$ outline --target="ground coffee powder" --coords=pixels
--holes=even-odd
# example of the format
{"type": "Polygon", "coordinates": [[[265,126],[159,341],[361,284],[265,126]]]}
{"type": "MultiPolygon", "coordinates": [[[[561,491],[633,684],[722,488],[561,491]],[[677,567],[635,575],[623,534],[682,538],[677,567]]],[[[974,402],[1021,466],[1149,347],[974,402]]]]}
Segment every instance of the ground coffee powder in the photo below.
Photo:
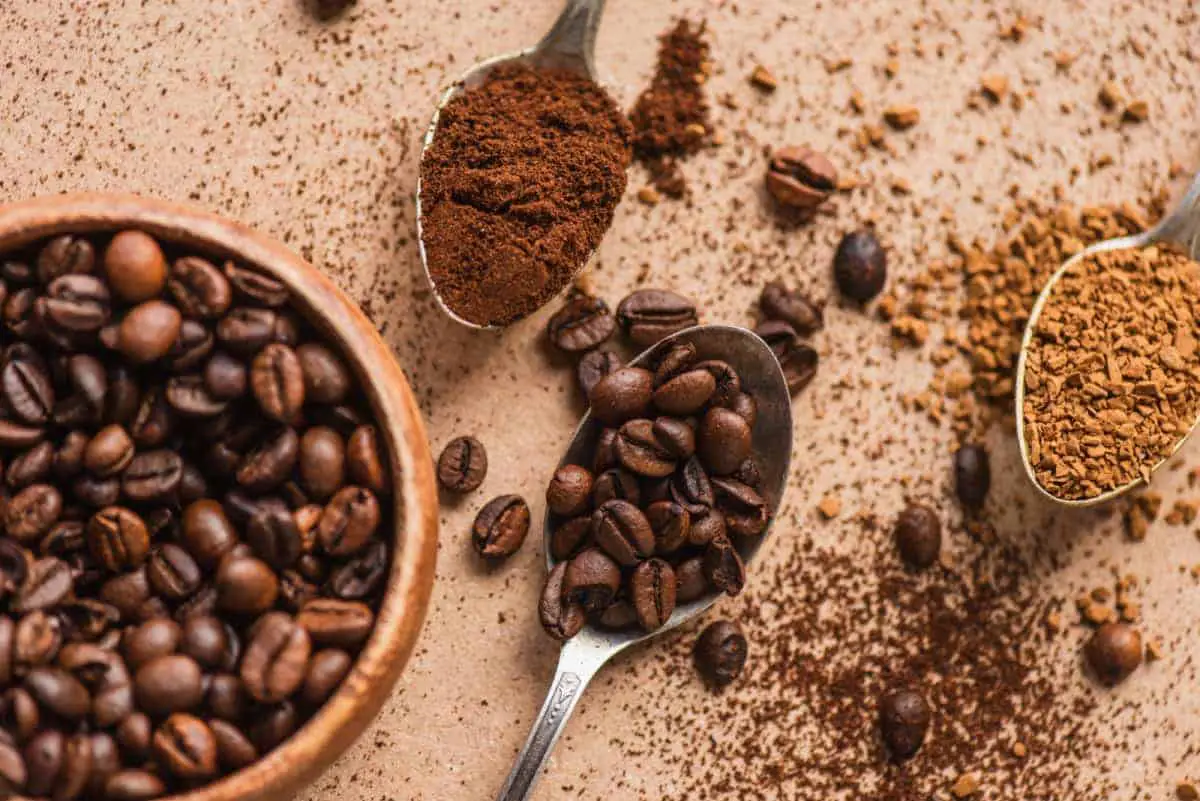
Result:
{"type": "Polygon", "coordinates": [[[478,324],[507,324],[532,312],[564,288],[603,237],[625,188],[631,135],[629,125],[611,98],[592,81],[564,70],[537,70],[521,64],[498,67],[483,84],[462,92],[442,110],[438,134],[422,163],[422,232],[430,274],[444,302],[461,317],[478,324]]]}
{"type": "Polygon", "coordinates": [[[1036,326],[1026,363],[1025,430],[1032,465],[1039,483],[1057,497],[1085,500],[1149,474],[1154,465],[1166,457],[1191,427],[1200,409],[1200,350],[1197,346],[1197,324],[1200,319],[1200,265],[1179,253],[1152,247],[1105,252],[1079,260],[1054,286],[1036,326]]]}

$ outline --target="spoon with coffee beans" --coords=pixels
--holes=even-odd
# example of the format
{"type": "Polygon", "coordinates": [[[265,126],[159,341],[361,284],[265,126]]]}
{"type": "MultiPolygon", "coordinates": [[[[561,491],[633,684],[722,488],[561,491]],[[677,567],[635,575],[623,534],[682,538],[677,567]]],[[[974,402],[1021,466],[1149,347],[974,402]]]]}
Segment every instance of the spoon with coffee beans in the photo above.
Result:
{"type": "MultiPolygon", "coordinates": [[[[1146,314],[1133,309],[1132,334],[1169,328],[1190,314],[1188,293],[1174,300],[1165,277],[1200,263],[1200,177],[1198,173],[1174,211],[1144,233],[1101,241],[1070,257],[1048,280],[1035,301],[1024,330],[1015,376],[1015,411],[1018,440],[1024,471],[1042,496],[1067,507],[1086,507],[1112,500],[1149,481],[1149,476],[1178,450],[1200,423],[1194,404],[1173,400],[1170,411],[1181,418],[1161,427],[1172,429],[1163,446],[1144,441],[1140,431],[1132,437],[1120,430],[1129,426],[1121,422],[1143,417],[1148,397],[1162,397],[1153,383],[1156,374],[1192,375],[1200,364],[1200,352],[1192,326],[1180,323],[1174,341],[1153,334],[1155,354],[1122,368],[1123,353],[1089,353],[1052,361],[1039,352],[1048,340],[1065,349],[1080,323],[1081,299],[1091,298],[1093,307],[1114,302],[1099,283],[1117,270],[1113,263],[1142,264],[1145,273],[1156,276],[1150,301],[1138,305],[1124,298],[1118,303],[1148,307],[1146,314]],[[1085,433],[1101,440],[1099,448],[1120,456],[1132,469],[1111,469],[1091,453],[1097,442],[1082,443],[1083,411],[1066,411],[1058,415],[1070,422],[1058,430],[1048,418],[1055,404],[1071,404],[1072,390],[1083,399],[1078,401],[1101,425],[1101,433],[1090,429],[1085,433]],[[1074,309],[1059,301],[1050,316],[1045,314],[1049,300],[1066,275],[1081,286],[1070,286],[1074,309]],[[1095,371],[1104,372],[1107,391],[1095,394],[1092,387],[1074,385],[1095,371]],[[1038,333],[1048,319],[1054,327],[1069,329],[1065,337],[1048,330],[1038,333]],[[1154,318],[1159,301],[1174,311],[1154,318]],[[1123,413],[1118,407],[1137,404],[1137,415],[1123,413]],[[1065,313],[1073,318],[1065,326],[1054,318],[1065,313]],[[1106,446],[1104,439],[1112,431],[1121,435],[1106,446]],[[1148,377],[1140,372],[1146,364],[1151,368],[1148,377]],[[1097,369],[1085,363],[1095,358],[1097,369]],[[1122,455],[1134,451],[1138,459],[1122,455]]],[[[1140,284],[1145,277],[1128,270],[1126,284],[1140,284]]],[[[1084,329],[1110,326],[1098,318],[1084,329]]],[[[1115,348],[1141,357],[1135,348],[1115,348]]],[[[1086,341],[1081,338],[1072,346],[1079,351],[1086,341]]],[[[1185,377],[1181,383],[1188,386],[1195,380],[1185,377]]],[[[1195,284],[1194,275],[1182,284],[1195,284]]]]}
{"type": "MultiPolygon", "coordinates": [[[[438,134],[439,124],[446,106],[465,90],[480,86],[496,68],[518,64],[541,69],[565,70],[585,77],[595,84],[599,84],[594,63],[595,41],[606,0],[566,0],[563,10],[547,34],[533,47],[496,56],[477,63],[444,92],[438,103],[422,144],[421,164],[425,163],[428,152],[438,134]]],[[[492,324],[482,325],[466,318],[447,303],[431,273],[423,228],[422,189],[419,177],[416,195],[416,211],[419,250],[424,271],[438,306],[450,317],[469,328],[480,330],[500,327],[492,324]]],[[[579,261],[580,268],[586,261],[585,257],[579,261]]]]}
{"type": "Polygon", "coordinates": [[[698,618],[723,594],[738,595],[746,581],[745,564],[756,555],[777,513],[789,472],[792,443],[792,420],[789,389],[776,357],[764,340],[743,328],[720,325],[691,327],[664,339],[623,367],[600,379],[589,394],[591,404],[548,486],[544,533],[549,575],[538,607],[545,632],[564,643],[551,687],[530,735],[498,801],[520,801],[527,797],[586,685],[604,664],[623,650],[698,618]]]}

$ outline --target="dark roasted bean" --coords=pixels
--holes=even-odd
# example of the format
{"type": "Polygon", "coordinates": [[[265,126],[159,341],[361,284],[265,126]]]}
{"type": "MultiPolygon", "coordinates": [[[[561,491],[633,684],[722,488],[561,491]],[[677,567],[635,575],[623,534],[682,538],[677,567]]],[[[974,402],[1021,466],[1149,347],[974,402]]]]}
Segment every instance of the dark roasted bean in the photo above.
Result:
{"type": "Polygon", "coordinates": [[[882,737],[893,758],[898,761],[910,759],[919,751],[925,739],[932,715],[927,702],[921,694],[911,689],[903,689],[886,695],[879,701],[879,724],[882,737]]]}
{"type": "Polygon", "coordinates": [[[296,348],[303,374],[306,398],[309,403],[330,404],[341,404],[347,397],[352,387],[352,378],[343,360],[329,347],[316,343],[307,343],[296,348]]]}
{"type": "Polygon", "coordinates": [[[278,578],[266,563],[254,557],[231,555],[220,563],[215,580],[218,607],[225,612],[248,615],[260,614],[272,608],[278,595],[278,578]]]}
{"type": "Polygon", "coordinates": [[[622,300],[617,309],[617,318],[624,332],[636,346],[646,348],[674,333],[697,324],[696,308],[691,301],[673,292],[654,289],[642,289],[632,293],[622,300]]]}
{"type": "Polygon", "coordinates": [[[739,594],[745,583],[745,569],[741,558],[734,546],[726,538],[718,538],[711,541],[705,549],[703,564],[705,577],[709,584],[717,590],[732,596],[739,594]]]}
{"type": "Polygon", "coordinates": [[[578,383],[584,398],[589,398],[594,388],[599,381],[624,365],[619,355],[609,350],[598,349],[587,352],[580,360],[576,370],[578,383]]]}
{"type": "Polygon", "coordinates": [[[609,606],[615,599],[621,584],[621,570],[617,563],[600,549],[590,548],[583,551],[569,561],[564,577],[562,589],[565,601],[579,604],[588,612],[600,612],[609,606]]]}
{"type": "Polygon", "coordinates": [[[218,719],[209,721],[209,726],[214,738],[219,764],[228,771],[235,771],[247,766],[258,759],[258,752],[245,734],[238,728],[225,720],[218,719]]]}
{"type": "Polygon", "coordinates": [[[326,598],[315,598],[304,604],[295,621],[305,628],[316,645],[329,647],[358,648],[369,635],[374,622],[374,614],[365,603],[326,598]]]}
{"type": "Polygon", "coordinates": [[[639,564],[631,575],[629,596],[639,623],[644,631],[652,631],[662,627],[670,617],[674,610],[676,601],[676,577],[674,571],[666,561],[658,558],[653,558],[639,564]]]}
{"type": "Polygon", "coordinates": [[[560,350],[570,353],[580,353],[597,347],[609,339],[616,329],[616,322],[605,301],[576,290],[567,299],[563,307],[549,319],[546,330],[547,336],[552,344],[560,350]]]}
{"type": "Polygon", "coordinates": [[[592,475],[586,468],[569,464],[561,467],[556,471],[546,491],[547,506],[554,514],[562,516],[582,515],[590,509],[590,501],[593,485],[592,475]]]}
{"type": "Polygon", "coordinates": [[[358,552],[372,536],[378,526],[381,514],[378,502],[371,491],[362,487],[348,486],[336,493],[325,508],[318,525],[317,533],[319,541],[326,552],[335,556],[347,556],[358,552]]]}
{"type": "Polygon", "coordinates": [[[87,536],[89,549],[98,562],[111,572],[119,572],[142,565],[149,551],[149,535],[144,522],[137,514],[124,507],[109,506],[92,515],[87,524],[87,536]]]}
{"type": "Polygon", "coordinates": [[[745,664],[748,653],[748,642],[739,625],[735,621],[719,620],[707,626],[695,643],[693,654],[697,669],[710,684],[718,688],[726,686],[734,681],[740,674],[745,664]]]}
{"type": "Polygon", "coordinates": [[[206,319],[219,317],[227,311],[232,301],[232,293],[227,279],[215,266],[203,259],[195,257],[185,257],[175,261],[170,270],[166,285],[168,291],[183,312],[189,317],[206,319]]]}
{"type": "Polygon", "coordinates": [[[472,492],[481,485],[487,473],[488,463],[486,450],[480,441],[470,436],[460,436],[450,441],[441,452],[437,462],[437,478],[441,487],[451,492],[460,493],[472,492]]]}
{"type": "Polygon", "coordinates": [[[974,444],[966,444],[959,448],[954,457],[954,473],[956,493],[961,503],[968,508],[977,508],[983,505],[989,490],[991,477],[989,455],[982,445],[974,444]]]}
{"type": "Polygon", "coordinates": [[[10,606],[11,611],[20,614],[52,608],[62,603],[72,593],[73,581],[70,567],[62,560],[51,557],[45,557],[32,562],[24,582],[16,593],[10,606]]]}
{"type": "Polygon", "coordinates": [[[649,522],[638,507],[626,501],[614,499],[606,502],[598,507],[592,516],[593,536],[597,545],[623,566],[633,566],[639,561],[650,556],[654,549],[654,537],[649,522]]]}
{"type": "Polygon", "coordinates": [[[567,601],[564,596],[563,585],[568,563],[560,562],[551,570],[543,590],[539,604],[539,617],[544,630],[553,638],[562,641],[568,640],[578,634],[586,620],[583,609],[579,604],[567,601]]]}
{"type": "Polygon", "coordinates": [[[653,391],[653,376],[648,370],[636,367],[623,367],[611,373],[596,384],[590,396],[591,410],[596,418],[609,425],[619,425],[627,420],[645,416],[651,402],[653,391]]]}
{"type": "Polygon", "coordinates": [[[200,667],[192,658],[178,654],[157,657],[137,669],[134,680],[134,690],[138,708],[153,717],[164,717],[177,712],[184,712],[197,708],[203,697],[204,688],[200,667]]]}

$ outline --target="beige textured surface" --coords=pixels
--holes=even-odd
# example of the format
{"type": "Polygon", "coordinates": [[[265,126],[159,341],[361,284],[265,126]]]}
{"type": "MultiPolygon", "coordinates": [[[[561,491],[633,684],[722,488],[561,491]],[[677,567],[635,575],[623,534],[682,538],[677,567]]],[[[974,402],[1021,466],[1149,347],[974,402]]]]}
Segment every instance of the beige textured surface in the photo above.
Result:
{"type": "MultiPolygon", "coordinates": [[[[439,318],[422,283],[412,238],[412,198],[420,136],[439,88],[476,58],[530,43],[557,10],[553,0],[361,0],[358,11],[331,25],[314,23],[296,1],[3,0],[0,4],[0,201],[80,189],[124,189],[197,203],[275,234],[329,273],[381,324],[422,400],[436,448],[458,432],[478,434],[490,450],[491,472],[481,492],[446,508],[433,611],[413,662],[376,727],[313,789],[311,799],[486,799],[498,788],[541,700],[556,649],[537,629],[533,608],[543,559],[535,535],[519,555],[498,569],[484,569],[471,555],[465,533],[474,511],[491,493],[524,492],[540,517],[542,486],[578,415],[571,377],[536,344],[544,314],[499,336],[470,334],[439,318]]],[[[652,70],[656,35],[678,14],[707,17],[714,34],[714,95],[732,94],[739,109],[719,107],[715,119],[727,142],[685,167],[696,191],[692,205],[624,203],[592,274],[612,303],[637,280],[672,286],[708,301],[706,319],[744,323],[761,281],[781,275],[826,297],[829,260],[838,235],[875,211],[892,252],[893,275],[912,274],[923,261],[915,247],[943,250],[942,209],[954,209],[961,232],[988,238],[1011,183],[1042,195],[1082,170],[1067,193],[1081,202],[1124,200],[1163,183],[1169,162],[1200,166],[1200,21],[1188,0],[904,3],[777,0],[610,1],[598,59],[623,103],[629,103],[652,70]],[[835,201],[832,214],[801,230],[774,227],[759,190],[762,146],[781,142],[812,142],[871,184],[835,201]],[[916,103],[922,120],[912,132],[889,137],[897,152],[854,153],[847,133],[862,124],[845,109],[855,87],[865,92],[870,122],[890,103],[916,103]],[[1110,78],[1150,101],[1150,122],[1103,128],[1095,93],[1110,78]],[[982,75],[995,72],[1029,97],[1023,110],[965,108],[982,75]],[[755,60],[770,66],[781,81],[778,93],[763,99],[744,80],[755,60]],[[1019,44],[1000,40],[996,30],[1022,12],[1042,19],[1019,44]],[[1056,72],[1050,55],[1063,49],[1080,55],[1068,72],[1056,72]],[[909,180],[913,194],[897,200],[887,189],[892,176],[909,180]],[[822,57],[853,57],[851,68],[829,76],[822,57]],[[1090,173],[1102,153],[1116,164],[1090,173]],[[900,65],[896,78],[883,73],[890,57],[900,65]]],[[[900,506],[900,476],[912,476],[953,520],[958,511],[947,495],[948,434],[898,409],[897,395],[925,388],[929,362],[889,349],[884,326],[832,303],[819,345],[823,361],[819,379],[797,403],[797,460],[788,507],[765,558],[777,561],[803,540],[832,545],[854,535],[848,513],[869,508],[888,520],[900,506]],[[819,522],[813,506],[836,486],[848,512],[835,522],[819,522]]],[[[1127,760],[1100,760],[1087,771],[1145,791],[1120,797],[1168,798],[1176,780],[1200,774],[1200,704],[1192,662],[1200,657],[1200,584],[1179,568],[1200,562],[1200,544],[1189,527],[1156,526],[1146,544],[1128,546],[1103,514],[1055,515],[1021,482],[1011,435],[994,431],[994,509],[1005,513],[1004,537],[1064,539],[1055,590],[1067,598],[1107,577],[1110,566],[1153,578],[1144,594],[1145,627],[1168,643],[1169,658],[1095,703],[1137,728],[1127,760]]],[[[700,715],[693,731],[665,732],[645,743],[660,669],[689,672],[691,666],[642,651],[607,669],[580,706],[536,798],[650,799],[682,797],[686,779],[660,756],[701,747],[717,722],[700,715]]],[[[1182,471],[1155,481],[1169,501],[1188,495],[1182,471]]],[[[1075,659],[1076,632],[1045,659],[1067,667],[1075,659]]],[[[680,701],[688,705],[705,692],[691,680],[680,701]]],[[[1200,444],[1192,443],[1182,461],[1195,464],[1200,444]]],[[[1078,672],[1066,670],[1065,683],[1084,683],[1078,672]]],[[[785,797],[803,797],[798,779],[785,797]]]]}

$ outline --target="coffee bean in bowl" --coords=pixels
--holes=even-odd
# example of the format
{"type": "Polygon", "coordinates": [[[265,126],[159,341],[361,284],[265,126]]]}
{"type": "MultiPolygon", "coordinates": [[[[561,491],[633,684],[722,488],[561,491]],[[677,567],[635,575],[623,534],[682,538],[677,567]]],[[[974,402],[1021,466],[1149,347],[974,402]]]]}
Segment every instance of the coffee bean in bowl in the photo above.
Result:
{"type": "Polygon", "coordinates": [[[392,358],[359,311],[312,268],[265,238],[201,213],[129,197],[79,196],[0,207],[0,256],[5,294],[25,299],[7,308],[0,334],[0,453],[11,489],[0,537],[0,753],[7,790],[32,797],[148,799],[184,792],[202,801],[270,798],[293,794],[342,751],[380,706],[415,641],[431,583],[435,498],[430,456],[409,390],[392,358]]]}

